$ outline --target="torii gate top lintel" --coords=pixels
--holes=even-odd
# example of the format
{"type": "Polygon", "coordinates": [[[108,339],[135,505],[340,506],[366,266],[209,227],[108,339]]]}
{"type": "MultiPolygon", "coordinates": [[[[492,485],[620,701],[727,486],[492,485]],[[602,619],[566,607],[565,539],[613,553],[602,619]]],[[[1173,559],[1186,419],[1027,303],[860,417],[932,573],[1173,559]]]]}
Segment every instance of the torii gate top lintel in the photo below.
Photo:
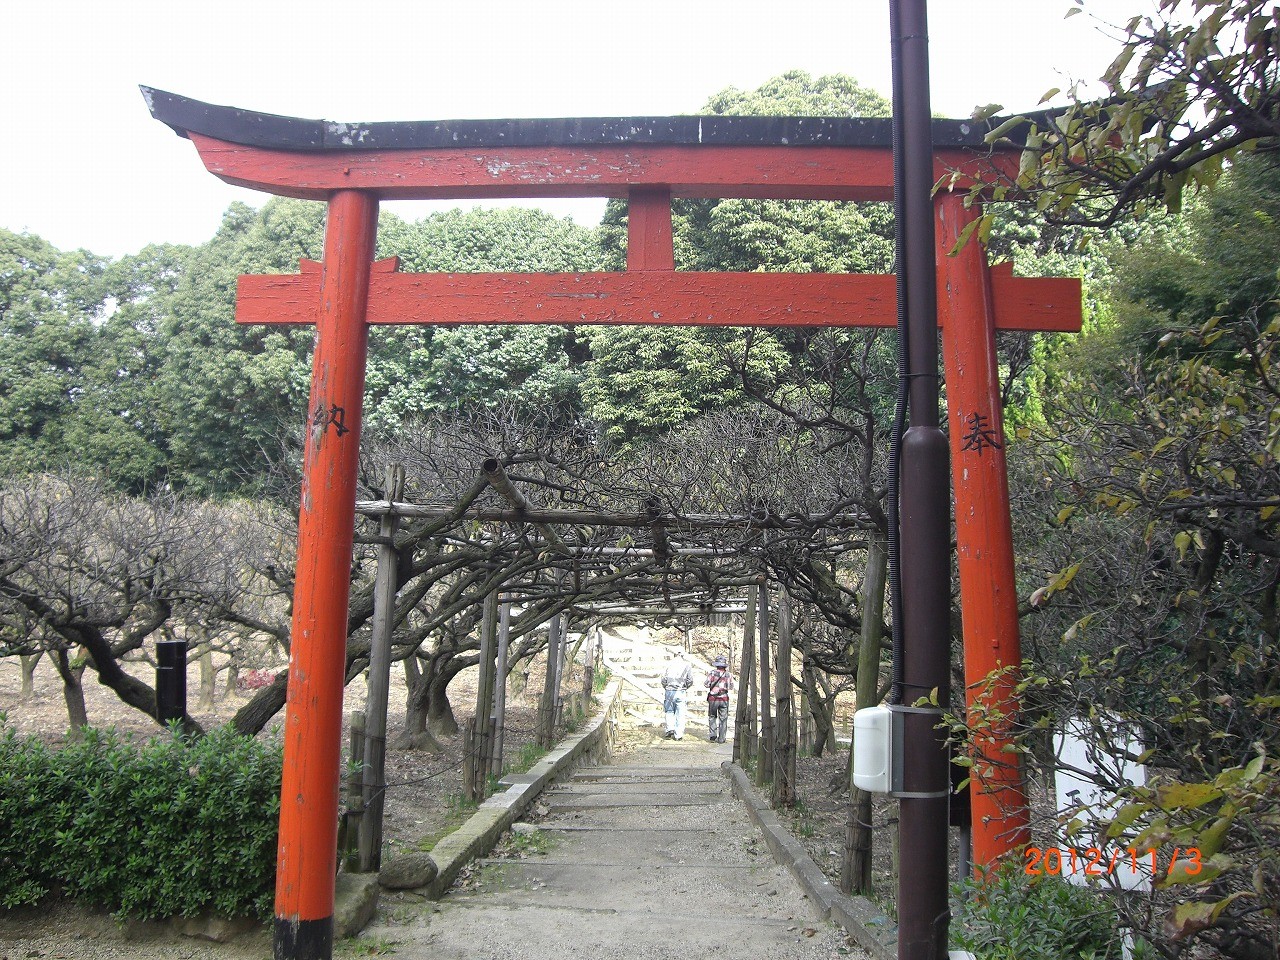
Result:
{"type": "MultiPolygon", "coordinates": [[[[153,116],[195,143],[209,171],[231,183],[282,195],[321,200],[338,189],[366,189],[385,199],[581,196],[623,197],[639,186],[663,186],[675,197],[882,200],[892,197],[891,119],[881,117],[704,116],[467,120],[349,123],[288,117],[210,104],[147,87],[141,89],[153,116]]],[[[993,146],[984,139],[1000,118],[985,120],[934,119],[932,126],[938,177],[958,173],[962,186],[998,174],[1016,174],[1019,148],[1005,140],[993,146]]]]}

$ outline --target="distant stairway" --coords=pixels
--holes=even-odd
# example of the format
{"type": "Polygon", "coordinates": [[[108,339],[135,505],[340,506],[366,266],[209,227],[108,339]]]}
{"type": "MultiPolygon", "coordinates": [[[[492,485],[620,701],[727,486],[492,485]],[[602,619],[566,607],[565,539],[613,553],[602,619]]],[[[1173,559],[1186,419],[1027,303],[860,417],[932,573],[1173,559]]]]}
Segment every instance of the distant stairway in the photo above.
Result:
{"type": "MultiPolygon", "coordinates": [[[[660,679],[671,650],[671,645],[654,642],[650,630],[640,627],[610,627],[602,632],[602,660],[614,676],[623,681],[622,695],[625,713],[638,725],[662,726],[664,695],[660,679]]],[[[687,724],[706,727],[706,677],[711,667],[693,654],[685,653],[695,681],[687,696],[687,724]]]]}

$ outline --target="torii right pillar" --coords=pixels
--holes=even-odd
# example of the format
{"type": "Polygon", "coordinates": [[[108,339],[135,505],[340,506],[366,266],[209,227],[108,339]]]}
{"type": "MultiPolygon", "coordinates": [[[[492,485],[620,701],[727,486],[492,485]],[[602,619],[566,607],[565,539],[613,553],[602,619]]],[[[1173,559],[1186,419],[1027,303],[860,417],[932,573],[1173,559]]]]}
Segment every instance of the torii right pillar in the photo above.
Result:
{"type": "Polygon", "coordinates": [[[943,329],[945,375],[955,508],[964,646],[966,701],[974,734],[970,786],[974,867],[985,870],[1029,841],[1029,817],[1020,755],[1008,749],[1018,713],[1016,690],[1021,653],[1001,396],[996,348],[991,273],[984,246],[975,235],[954,257],[950,255],[965,227],[982,214],[979,203],[966,208],[964,193],[941,193],[935,201],[939,320],[943,329]]]}

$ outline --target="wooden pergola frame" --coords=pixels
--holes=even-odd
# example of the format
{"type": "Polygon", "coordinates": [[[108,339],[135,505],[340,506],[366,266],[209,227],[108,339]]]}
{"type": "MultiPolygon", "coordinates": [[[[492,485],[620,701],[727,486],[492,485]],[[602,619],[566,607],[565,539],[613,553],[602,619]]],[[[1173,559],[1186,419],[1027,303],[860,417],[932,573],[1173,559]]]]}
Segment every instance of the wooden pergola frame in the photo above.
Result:
{"type": "MultiPolygon", "coordinates": [[[[894,277],[832,274],[693,273],[674,270],[670,201],[679,197],[878,201],[891,199],[894,183],[888,118],[703,117],[474,121],[350,124],[282,117],[208,104],[143,87],[152,115],[192,141],[209,171],[230,184],[328,203],[324,260],[287,276],[241,277],[237,302],[237,322],[315,324],[316,344],[305,448],[287,709],[276,901],[276,957],[330,957],[331,951],[340,738],[349,583],[368,326],[372,324],[550,323],[888,327],[897,322],[894,277]],[[628,199],[628,268],[622,272],[551,274],[400,274],[395,261],[372,261],[380,200],[603,196],[628,199]]],[[[935,174],[951,186],[935,197],[939,317],[943,332],[967,685],[1012,718],[1017,709],[1010,672],[986,690],[992,672],[1021,661],[995,330],[1071,331],[1080,329],[1080,285],[1075,279],[1017,279],[1008,268],[991,268],[979,243],[954,248],[981,208],[966,199],[970,186],[1017,173],[1018,153],[984,143],[991,122],[933,120],[935,174]]],[[[1020,772],[999,749],[1007,741],[999,727],[983,740],[973,771],[974,861],[990,864],[1026,840],[1026,804],[1020,772]]]]}

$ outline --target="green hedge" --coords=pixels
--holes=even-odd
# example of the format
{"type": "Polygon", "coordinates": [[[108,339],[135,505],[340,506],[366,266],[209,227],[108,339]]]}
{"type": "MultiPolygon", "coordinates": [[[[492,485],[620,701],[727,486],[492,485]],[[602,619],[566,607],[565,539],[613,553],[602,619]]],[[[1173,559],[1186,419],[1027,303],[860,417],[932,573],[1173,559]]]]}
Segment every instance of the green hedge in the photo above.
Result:
{"type": "Polygon", "coordinates": [[[86,730],[82,740],[55,751],[6,727],[0,737],[0,907],[34,904],[54,888],[81,902],[112,911],[117,917],[150,919],[196,915],[208,909],[221,915],[269,918],[272,909],[281,771],[280,749],[222,728],[192,742],[173,732],[142,743],[120,738],[112,732],[86,730]]]}
{"type": "Polygon", "coordinates": [[[960,947],[974,953],[981,960],[1061,960],[1066,957],[1087,960],[1120,960],[1122,955],[1116,910],[1107,894],[1096,889],[1082,888],[1054,876],[1036,877],[1026,875],[1020,862],[1005,863],[988,881],[972,880],[960,887],[961,901],[951,928],[953,940],[960,947]]]}

